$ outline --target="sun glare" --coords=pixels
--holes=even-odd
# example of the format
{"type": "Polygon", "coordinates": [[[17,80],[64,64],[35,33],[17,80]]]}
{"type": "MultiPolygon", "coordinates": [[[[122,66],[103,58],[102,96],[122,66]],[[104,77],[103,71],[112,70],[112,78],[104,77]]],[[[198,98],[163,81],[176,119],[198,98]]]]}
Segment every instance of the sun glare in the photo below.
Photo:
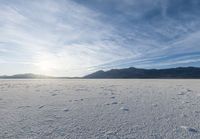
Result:
{"type": "Polygon", "coordinates": [[[53,67],[51,66],[53,66],[50,61],[43,61],[39,62],[37,66],[38,66],[40,71],[43,72],[47,73],[48,74],[53,67]]]}

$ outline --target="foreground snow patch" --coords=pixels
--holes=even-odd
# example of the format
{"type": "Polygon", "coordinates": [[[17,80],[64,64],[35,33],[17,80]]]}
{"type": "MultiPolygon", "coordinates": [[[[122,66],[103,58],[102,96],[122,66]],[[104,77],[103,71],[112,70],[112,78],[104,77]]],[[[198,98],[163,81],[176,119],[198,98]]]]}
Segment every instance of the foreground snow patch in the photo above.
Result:
{"type": "Polygon", "coordinates": [[[200,80],[111,80],[80,80],[0,80],[0,139],[25,139],[29,138],[34,139],[121,139],[200,139],[200,96],[200,80]]]}

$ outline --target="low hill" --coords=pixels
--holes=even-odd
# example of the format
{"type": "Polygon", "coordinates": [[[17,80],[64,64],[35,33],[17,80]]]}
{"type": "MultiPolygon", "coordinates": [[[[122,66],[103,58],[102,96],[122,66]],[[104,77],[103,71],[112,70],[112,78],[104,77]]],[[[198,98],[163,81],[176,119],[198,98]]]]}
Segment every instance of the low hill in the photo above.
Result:
{"type": "Polygon", "coordinates": [[[27,73],[23,74],[19,74],[11,75],[10,76],[6,75],[0,76],[0,79],[79,79],[82,77],[61,77],[49,76],[37,74],[27,73]]]}
{"type": "Polygon", "coordinates": [[[46,79],[50,78],[54,78],[52,77],[43,75],[28,73],[24,74],[18,74],[9,76],[5,75],[4,76],[0,76],[0,78],[5,79],[30,79],[28,78],[33,79],[43,79],[48,78],[46,79]]]}

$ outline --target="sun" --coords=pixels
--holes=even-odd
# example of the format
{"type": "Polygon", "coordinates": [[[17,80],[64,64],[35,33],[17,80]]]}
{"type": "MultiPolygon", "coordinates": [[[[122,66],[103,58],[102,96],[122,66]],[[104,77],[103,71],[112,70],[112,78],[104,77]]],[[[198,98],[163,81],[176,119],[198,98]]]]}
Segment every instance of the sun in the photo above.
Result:
{"type": "Polygon", "coordinates": [[[52,68],[53,64],[50,62],[52,61],[50,61],[44,60],[46,61],[41,61],[36,65],[38,66],[40,71],[45,73],[49,73],[50,71],[53,67],[52,68]]]}
{"type": "Polygon", "coordinates": [[[55,55],[53,54],[46,53],[42,53],[39,57],[36,57],[35,66],[36,64],[36,71],[41,74],[49,75],[54,76],[52,75],[57,75],[62,69],[63,71],[64,65],[65,67],[65,62],[63,62],[63,59],[61,59],[55,55]]]}

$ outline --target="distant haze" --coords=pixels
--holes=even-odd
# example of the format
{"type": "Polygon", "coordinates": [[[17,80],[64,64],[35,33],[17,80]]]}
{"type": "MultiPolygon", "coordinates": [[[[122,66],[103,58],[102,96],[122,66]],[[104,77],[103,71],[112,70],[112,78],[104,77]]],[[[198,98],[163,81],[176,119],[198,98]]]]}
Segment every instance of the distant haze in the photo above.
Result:
{"type": "Polygon", "coordinates": [[[86,75],[95,71],[116,68],[134,67],[145,68],[165,68],[191,66],[200,66],[200,0],[0,0],[0,75],[9,75],[21,73],[32,73],[56,76],[81,76],[86,75]]]}

